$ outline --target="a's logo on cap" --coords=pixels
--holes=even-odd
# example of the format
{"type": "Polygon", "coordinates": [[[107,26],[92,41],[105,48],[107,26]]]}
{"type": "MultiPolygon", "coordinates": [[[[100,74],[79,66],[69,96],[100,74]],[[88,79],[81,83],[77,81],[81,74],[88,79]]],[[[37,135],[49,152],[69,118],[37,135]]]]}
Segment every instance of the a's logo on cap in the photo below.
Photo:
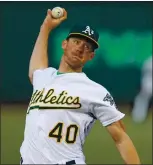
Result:
{"type": "Polygon", "coordinates": [[[94,31],[89,27],[91,26],[86,26],[86,29],[83,31],[81,32],[88,33],[88,35],[93,35],[94,33],[94,31]]]}

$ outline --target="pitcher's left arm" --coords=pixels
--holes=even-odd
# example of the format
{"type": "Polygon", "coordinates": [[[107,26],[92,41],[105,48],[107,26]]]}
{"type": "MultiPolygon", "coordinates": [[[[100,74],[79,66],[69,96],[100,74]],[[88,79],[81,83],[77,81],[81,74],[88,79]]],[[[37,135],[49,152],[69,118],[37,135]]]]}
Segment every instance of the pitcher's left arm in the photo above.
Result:
{"type": "Polygon", "coordinates": [[[120,120],[111,124],[106,127],[111,136],[115,143],[117,148],[120,153],[122,158],[126,164],[141,164],[140,161],[140,160],[134,145],[132,141],[125,131],[125,127],[122,121],[120,120]]]}

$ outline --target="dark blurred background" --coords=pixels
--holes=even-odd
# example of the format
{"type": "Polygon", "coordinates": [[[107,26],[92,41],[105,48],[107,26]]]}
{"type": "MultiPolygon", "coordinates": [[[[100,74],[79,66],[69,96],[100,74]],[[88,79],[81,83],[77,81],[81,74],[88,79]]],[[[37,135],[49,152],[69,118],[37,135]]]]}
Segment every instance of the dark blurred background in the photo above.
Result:
{"type": "MultiPolygon", "coordinates": [[[[60,6],[66,9],[68,13],[68,19],[64,22],[56,29],[51,33],[49,41],[49,65],[58,69],[59,62],[62,55],[61,42],[67,35],[70,28],[77,23],[89,23],[96,27],[100,34],[100,48],[96,51],[96,55],[93,61],[86,65],[84,69],[89,78],[99,83],[108,89],[113,96],[120,110],[127,114],[125,121],[128,130],[137,147],[144,164],[152,164],[152,111],[149,110],[148,115],[144,122],[137,124],[132,120],[130,112],[132,108],[134,100],[141,88],[141,71],[144,63],[152,54],[152,11],[153,7],[152,2],[77,2],[0,2],[0,22],[1,64],[2,71],[0,91],[1,111],[1,164],[15,164],[19,163],[19,150],[23,137],[25,114],[32,91],[32,87],[28,78],[28,67],[31,54],[41,25],[46,14],[48,8],[52,9],[53,7],[60,6]]],[[[108,140],[107,134],[105,130],[101,130],[101,126],[97,123],[94,128],[85,145],[85,154],[87,157],[87,163],[123,163],[111,140],[108,140]],[[100,153],[95,156],[95,152],[100,153]]],[[[150,104],[153,102],[151,98],[150,104]]],[[[149,104],[149,109],[152,107],[149,104]]]]}

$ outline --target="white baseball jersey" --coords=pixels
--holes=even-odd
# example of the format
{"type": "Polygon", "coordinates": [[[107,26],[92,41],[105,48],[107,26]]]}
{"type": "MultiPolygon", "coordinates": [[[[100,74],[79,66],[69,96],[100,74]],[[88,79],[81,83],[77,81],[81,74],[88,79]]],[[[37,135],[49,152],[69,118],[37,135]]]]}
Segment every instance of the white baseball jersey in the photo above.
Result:
{"type": "Polygon", "coordinates": [[[23,164],[65,164],[66,161],[75,160],[77,164],[85,164],[85,158],[83,152],[83,146],[85,139],[93,125],[96,119],[100,120],[100,121],[104,127],[114,122],[119,120],[124,117],[124,114],[117,110],[113,99],[107,90],[102,86],[94,82],[87,77],[85,73],[71,73],[57,74],[57,70],[53,68],[48,68],[43,70],[35,70],[33,77],[33,93],[27,112],[25,129],[24,136],[24,140],[20,149],[21,155],[23,159],[23,164]]]}

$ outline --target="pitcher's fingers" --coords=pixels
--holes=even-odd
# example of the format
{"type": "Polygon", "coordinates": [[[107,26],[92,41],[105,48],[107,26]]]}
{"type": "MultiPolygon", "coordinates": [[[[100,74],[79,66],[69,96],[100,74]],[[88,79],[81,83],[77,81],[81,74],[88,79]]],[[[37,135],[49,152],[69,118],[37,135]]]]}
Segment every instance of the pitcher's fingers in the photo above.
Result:
{"type": "Polygon", "coordinates": [[[62,21],[66,19],[67,19],[67,12],[63,7],[63,17],[60,18],[61,22],[62,21]]]}
{"type": "Polygon", "coordinates": [[[51,15],[52,13],[52,12],[49,8],[47,11],[47,16],[48,14],[51,15]]]}

